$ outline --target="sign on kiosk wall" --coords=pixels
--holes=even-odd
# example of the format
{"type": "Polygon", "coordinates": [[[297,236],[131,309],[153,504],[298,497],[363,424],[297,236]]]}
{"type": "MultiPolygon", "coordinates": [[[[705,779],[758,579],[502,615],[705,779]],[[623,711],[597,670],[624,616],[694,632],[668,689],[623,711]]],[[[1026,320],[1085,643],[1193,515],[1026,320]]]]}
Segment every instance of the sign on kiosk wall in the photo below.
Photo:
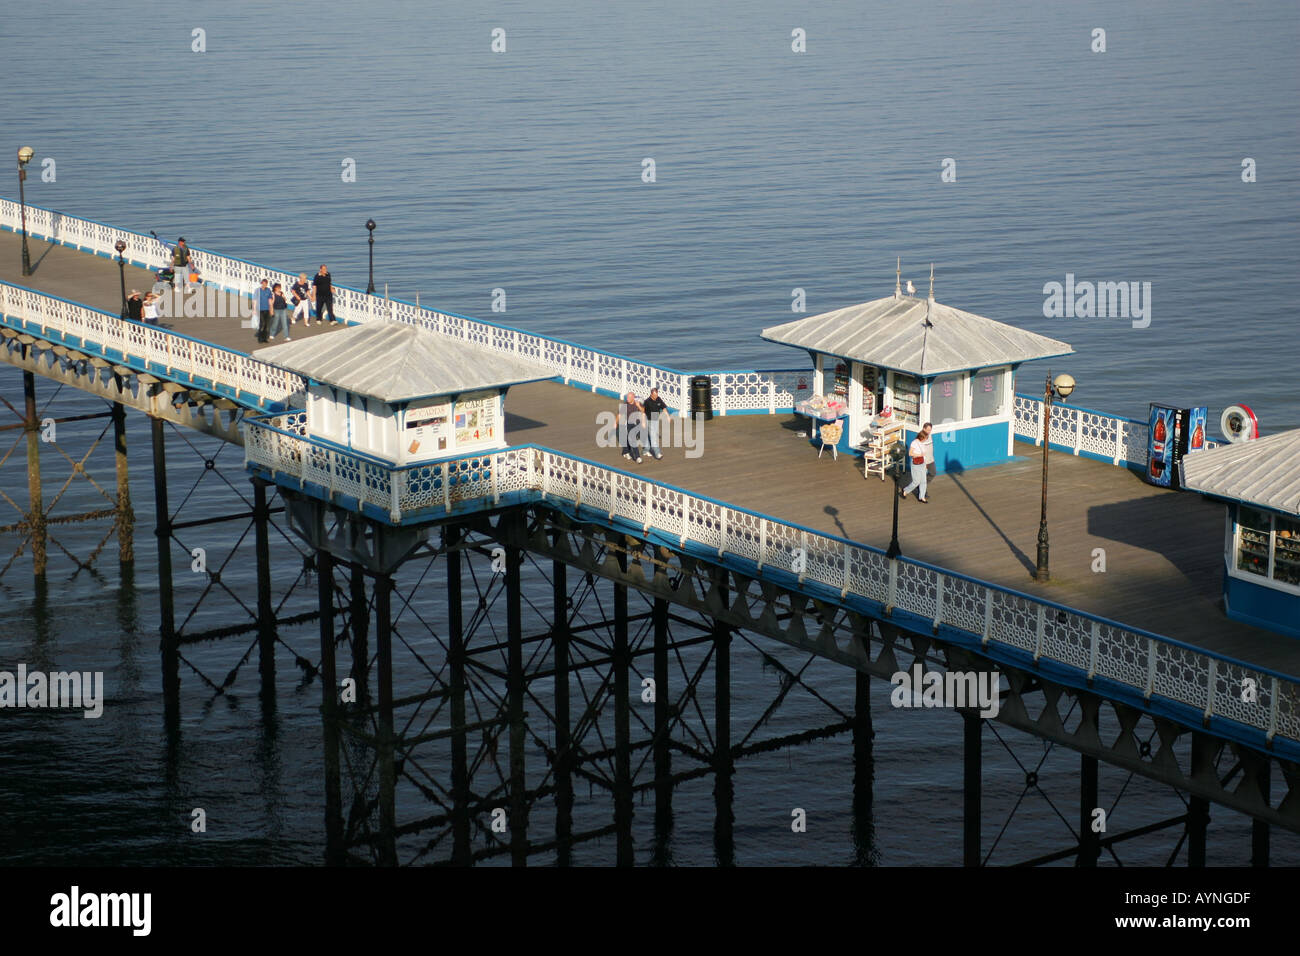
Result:
{"type": "Polygon", "coordinates": [[[499,396],[495,393],[478,393],[471,395],[465,395],[457,402],[454,411],[454,431],[457,451],[497,445],[499,425],[497,419],[497,407],[499,403],[499,396]]]}
{"type": "Polygon", "coordinates": [[[406,461],[426,460],[446,455],[451,452],[451,429],[450,425],[452,406],[450,402],[444,401],[435,404],[418,407],[410,407],[406,410],[403,443],[403,453],[406,461]]]}

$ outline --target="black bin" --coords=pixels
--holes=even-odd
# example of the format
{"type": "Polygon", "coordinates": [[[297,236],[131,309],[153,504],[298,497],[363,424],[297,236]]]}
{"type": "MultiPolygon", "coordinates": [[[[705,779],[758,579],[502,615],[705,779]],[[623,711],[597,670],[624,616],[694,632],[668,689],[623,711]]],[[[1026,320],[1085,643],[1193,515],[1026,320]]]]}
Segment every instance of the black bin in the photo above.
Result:
{"type": "Polygon", "coordinates": [[[708,375],[692,376],[690,383],[690,413],[693,418],[705,421],[709,421],[713,418],[711,390],[711,379],[708,375]]]}

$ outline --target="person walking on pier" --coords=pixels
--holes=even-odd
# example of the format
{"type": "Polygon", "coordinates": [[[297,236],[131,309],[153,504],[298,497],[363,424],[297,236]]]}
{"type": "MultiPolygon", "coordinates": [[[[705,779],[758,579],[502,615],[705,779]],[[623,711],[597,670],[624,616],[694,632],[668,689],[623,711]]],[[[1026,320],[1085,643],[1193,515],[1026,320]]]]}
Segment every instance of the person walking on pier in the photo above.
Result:
{"type": "Polygon", "coordinates": [[[179,279],[180,287],[183,294],[187,289],[189,279],[191,259],[191,254],[184,237],[180,237],[176,246],[172,249],[173,289],[179,279]]]}
{"type": "Polygon", "coordinates": [[[659,427],[660,413],[665,412],[667,408],[666,403],[660,398],[657,386],[650,390],[649,394],[642,407],[646,422],[645,429],[647,450],[657,460],[664,458],[660,448],[659,427]]]}
{"type": "Polygon", "coordinates": [[[269,337],[272,342],[281,331],[287,341],[291,341],[287,313],[288,302],[285,296],[282,284],[277,282],[272,286],[272,307],[273,317],[269,331],[269,337]]]}
{"type": "Polygon", "coordinates": [[[929,448],[932,424],[927,421],[909,446],[909,456],[912,481],[899,492],[900,497],[906,498],[913,488],[918,488],[917,500],[923,503],[928,503],[927,490],[927,460],[930,454],[929,448]]]}
{"type": "Polygon", "coordinates": [[[296,324],[300,317],[303,321],[305,326],[310,326],[311,306],[311,297],[312,289],[308,282],[308,277],[306,273],[300,273],[298,280],[291,286],[292,300],[294,308],[291,324],[296,324]]]}
{"type": "Polygon", "coordinates": [[[639,464],[643,461],[640,452],[643,409],[642,405],[638,402],[634,393],[628,392],[625,399],[623,420],[624,440],[623,457],[639,464]]]}
{"type": "Polygon", "coordinates": [[[271,312],[272,292],[268,285],[268,279],[264,278],[260,282],[260,288],[256,290],[255,297],[259,318],[256,336],[256,340],[262,344],[268,341],[271,312]]]}
{"type": "Polygon", "coordinates": [[[326,310],[328,309],[331,324],[337,322],[334,311],[334,299],[332,287],[332,279],[326,265],[322,264],[318,273],[312,280],[315,292],[315,297],[318,321],[323,323],[326,310]]]}

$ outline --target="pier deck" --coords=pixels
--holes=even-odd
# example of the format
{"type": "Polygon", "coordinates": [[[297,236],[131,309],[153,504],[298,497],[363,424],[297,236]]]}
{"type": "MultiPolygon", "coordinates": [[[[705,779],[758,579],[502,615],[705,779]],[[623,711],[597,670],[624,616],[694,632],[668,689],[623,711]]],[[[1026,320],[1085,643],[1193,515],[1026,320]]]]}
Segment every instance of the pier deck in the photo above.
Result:
{"type": "MultiPolygon", "coordinates": [[[[931,503],[901,502],[900,539],[904,555],[1288,674],[1300,676],[1300,642],[1229,620],[1221,608],[1223,507],[1193,494],[1155,489],[1120,467],[1053,451],[1048,509],[1052,546],[1052,582],[1041,586],[1032,579],[1039,512],[1041,449],[1018,442],[1016,461],[931,481],[931,503]],[[1106,572],[1092,571],[1097,548],[1105,549],[1106,572]]],[[[665,459],[625,462],[618,447],[598,447],[598,413],[616,409],[617,401],[552,382],[512,388],[507,401],[507,434],[513,442],[544,445],[754,511],[882,548],[890,542],[892,482],[864,478],[854,458],[819,458],[806,439],[796,436],[804,421],[787,414],[718,417],[704,426],[703,456],[688,460],[682,447],[671,447],[672,430],[665,428],[665,459]]],[[[35,275],[21,277],[18,236],[0,232],[0,279],[112,312],[120,307],[118,267],[113,261],[40,240],[29,240],[35,275]]],[[[235,319],[179,318],[163,322],[174,331],[244,353],[256,347],[252,332],[235,319]]],[[[127,266],[127,288],[149,289],[154,274],[127,266]]],[[[298,327],[293,335],[329,334],[330,326],[298,327]]]]}

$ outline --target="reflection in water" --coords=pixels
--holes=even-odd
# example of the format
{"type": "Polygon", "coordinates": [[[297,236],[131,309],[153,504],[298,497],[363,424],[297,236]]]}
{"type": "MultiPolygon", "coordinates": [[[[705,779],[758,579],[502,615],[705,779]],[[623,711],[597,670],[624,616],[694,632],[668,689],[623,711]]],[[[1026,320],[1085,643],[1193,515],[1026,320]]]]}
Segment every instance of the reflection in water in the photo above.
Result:
{"type": "Polygon", "coordinates": [[[869,675],[857,673],[856,711],[852,735],[854,766],[852,812],[852,832],[854,847],[854,864],[860,866],[879,866],[879,851],[875,844],[874,813],[873,804],[874,764],[873,749],[874,733],[869,704],[869,675]]]}

